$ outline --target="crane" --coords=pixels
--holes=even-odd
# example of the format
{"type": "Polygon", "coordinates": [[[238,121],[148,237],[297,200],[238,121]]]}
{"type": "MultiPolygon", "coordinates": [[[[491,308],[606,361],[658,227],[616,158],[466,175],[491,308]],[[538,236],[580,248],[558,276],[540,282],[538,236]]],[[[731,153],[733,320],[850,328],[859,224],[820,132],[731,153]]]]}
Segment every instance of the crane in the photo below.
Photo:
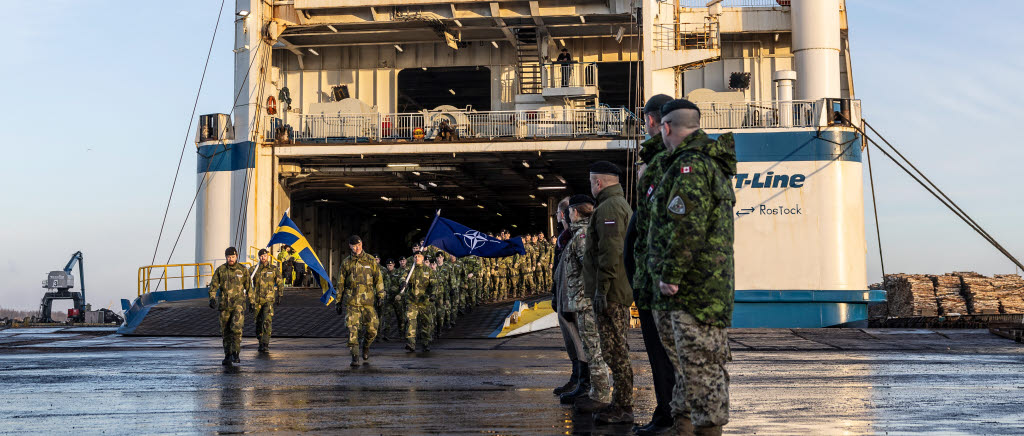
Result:
{"type": "Polygon", "coordinates": [[[78,251],[73,254],[63,270],[49,272],[47,278],[43,283],[42,287],[50,290],[44,294],[41,305],[41,321],[45,323],[54,322],[51,315],[52,304],[53,300],[64,299],[69,299],[73,300],[74,309],[73,316],[68,316],[74,320],[81,321],[84,317],[85,306],[84,271],[83,253],[78,251]],[[80,292],[69,291],[74,287],[74,277],[71,273],[77,263],[79,271],[79,278],[80,292]]]}

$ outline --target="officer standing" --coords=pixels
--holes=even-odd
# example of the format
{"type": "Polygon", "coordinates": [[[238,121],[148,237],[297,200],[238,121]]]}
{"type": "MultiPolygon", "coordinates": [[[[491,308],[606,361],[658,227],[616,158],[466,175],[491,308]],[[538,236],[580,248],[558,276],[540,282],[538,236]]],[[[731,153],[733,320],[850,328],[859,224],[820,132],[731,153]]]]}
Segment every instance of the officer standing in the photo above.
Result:
{"type": "Polygon", "coordinates": [[[351,254],[342,260],[336,288],[342,293],[337,309],[340,316],[342,312],[342,303],[347,311],[346,324],[349,330],[348,344],[352,357],[351,366],[359,366],[359,352],[361,343],[362,357],[364,361],[369,359],[369,347],[376,338],[379,323],[374,307],[375,299],[383,299],[384,291],[382,274],[375,258],[363,251],[363,245],[359,236],[353,234],[348,241],[351,254]]]}
{"type": "Polygon", "coordinates": [[[412,272],[407,286],[400,292],[399,298],[405,300],[406,312],[406,351],[415,352],[417,341],[422,345],[423,351],[429,351],[429,346],[434,328],[434,300],[437,289],[436,277],[433,270],[424,264],[424,252],[415,252],[415,263],[412,267],[412,272]]]}
{"type": "Polygon", "coordinates": [[[595,414],[595,421],[600,424],[624,424],[633,422],[632,406],[633,376],[626,337],[633,298],[622,257],[625,233],[632,211],[625,199],[623,189],[619,182],[621,171],[615,164],[605,161],[599,161],[590,166],[590,180],[591,190],[597,201],[597,206],[587,229],[587,240],[584,264],[584,282],[586,296],[592,298],[600,337],[602,354],[612,373],[614,389],[611,404],[595,414]]]}
{"type": "Polygon", "coordinates": [[[673,100],[663,106],[661,131],[667,150],[662,178],[652,191],[647,260],[653,283],[657,283],[653,306],[661,338],[675,338],[674,344],[667,344],[666,348],[677,355],[676,386],[673,393],[672,410],[675,422],[672,430],[681,433],[691,429],[695,435],[722,435],[722,426],[728,422],[729,397],[726,364],[731,358],[726,329],[731,323],[734,288],[734,224],[732,214],[736,196],[730,182],[736,173],[736,156],[732,133],[723,134],[716,140],[710,139],[700,127],[700,109],[688,100],[673,100]]]}
{"type": "Polygon", "coordinates": [[[225,250],[226,263],[219,266],[213,274],[209,289],[209,306],[220,311],[219,317],[225,357],[221,365],[229,365],[240,362],[239,356],[244,319],[245,306],[249,303],[247,294],[250,288],[250,283],[246,268],[237,262],[238,258],[236,247],[230,247],[225,250]]]}
{"type": "Polygon", "coordinates": [[[279,269],[270,263],[270,254],[266,248],[259,250],[259,264],[250,269],[249,276],[252,280],[252,289],[249,295],[250,306],[255,312],[254,324],[259,343],[258,351],[264,353],[269,351],[269,342],[272,330],[272,320],[274,312],[274,305],[279,303],[283,293],[284,282],[279,269]]]}
{"type": "Polygon", "coordinates": [[[632,245],[627,241],[624,256],[633,267],[631,280],[634,298],[638,311],[644,343],[652,370],[652,378],[657,404],[649,424],[633,429],[640,435],[656,434],[672,427],[673,421],[670,404],[675,380],[674,366],[675,353],[668,354],[659,335],[651,308],[657,287],[652,281],[647,261],[647,249],[651,203],[654,187],[660,180],[663,174],[665,150],[660,131],[661,119],[661,107],[673,98],[660,93],[650,98],[643,109],[647,130],[652,137],[642,143],[639,154],[642,161],[636,183],[636,191],[640,196],[633,219],[632,245]]]}

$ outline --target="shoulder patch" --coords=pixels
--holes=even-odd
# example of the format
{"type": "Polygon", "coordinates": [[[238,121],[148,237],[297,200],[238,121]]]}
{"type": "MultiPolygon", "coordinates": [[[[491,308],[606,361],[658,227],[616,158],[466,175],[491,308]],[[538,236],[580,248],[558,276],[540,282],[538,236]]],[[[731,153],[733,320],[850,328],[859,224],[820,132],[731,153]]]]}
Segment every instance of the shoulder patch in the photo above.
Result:
{"type": "Polygon", "coordinates": [[[670,202],[668,206],[668,211],[674,214],[680,215],[684,215],[686,212],[686,207],[685,203],[681,197],[677,195],[670,202]]]}
{"type": "Polygon", "coordinates": [[[651,196],[654,190],[654,184],[650,185],[647,191],[646,196],[649,197],[651,196]]]}
{"type": "Polygon", "coordinates": [[[689,165],[685,166],[682,166],[681,169],[681,173],[683,174],[687,174],[691,173],[691,166],[687,166],[689,165]]]}

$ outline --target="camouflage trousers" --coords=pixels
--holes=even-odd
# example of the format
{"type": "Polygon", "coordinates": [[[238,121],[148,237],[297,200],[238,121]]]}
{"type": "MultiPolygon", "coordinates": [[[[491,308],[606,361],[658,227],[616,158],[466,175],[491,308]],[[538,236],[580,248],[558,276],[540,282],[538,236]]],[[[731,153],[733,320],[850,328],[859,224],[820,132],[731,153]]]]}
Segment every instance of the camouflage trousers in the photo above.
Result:
{"type": "Polygon", "coordinates": [[[630,307],[609,301],[604,311],[596,312],[598,329],[601,341],[601,349],[606,362],[611,372],[613,383],[613,403],[621,407],[632,407],[633,401],[633,372],[630,361],[628,344],[626,340],[626,335],[629,324],[630,312],[630,307]]]}
{"type": "Polygon", "coordinates": [[[724,365],[732,359],[725,328],[706,325],[701,323],[688,313],[682,310],[666,311],[654,310],[653,314],[657,324],[660,338],[675,369],[676,379],[671,404],[672,416],[689,416],[694,426],[724,425],[728,423],[729,411],[729,396],[728,392],[729,376],[724,365]]]}
{"type": "Polygon", "coordinates": [[[269,345],[272,329],[272,320],[274,312],[273,305],[271,302],[266,302],[258,307],[254,321],[256,334],[260,345],[269,345]]]}
{"type": "Polygon", "coordinates": [[[422,345],[427,345],[431,342],[434,329],[434,306],[430,303],[414,303],[407,304],[405,313],[406,317],[406,326],[405,335],[408,345],[412,347],[416,346],[418,340],[422,345]]]}
{"type": "Polygon", "coordinates": [[[500,300],[504,300],[509,298],[508,292],[509,284],[508,277],[500,275],[496,277],[495,285],[496,295],[496,299],[500,300]]]}
{"type": "Polygon", "coordinates": [[[520,281],[522,288],[520,296],[530,295],[536,292],[536,283],[534,280],[534,276],[533,272],[529,270],[525,270],[520,273],[520,281]]]}
{"type": "Polygon", "coordinates": [[[522,295],[522,291],[520,287],[520,276],[517,271],[512,271],[510,275],[509,279],[510,292],[509,297],[513,298],[517,298],[522,295]]]}
{"type": "Polygon", "coordinates": [[[240,305],[232,307],[228,307],[220,309],[219,318],[225,353],[236,353],[240,352],[241,343],[244,321],[244,308],[240,305]]]}
{"type": "Polygon", "coordinates": [[[390,319],[389,315],[393,316],[399,332],[404,332],[403,323],[404,325],[404,314],[405,310],[401,301],[395,299],[395,296],[391,296],[386,298],[382,311],[379,315],[380,324],[379,331],[386,334],[387,326],[391,325],[386,321],[390,319]]]}
{"type": "Polygon", "coordinates": [[[577,307],[577,324],[584,351],[584,361],[588,363],[591,381],[591,389],[589,393],[590,398],[600,402],[606,403],[611,401],[611,376],[609,368],[605,362],[602,352],[596,317],[593,308],[591,299],[584,297],[577,307]]]}
{"type": "Polygon", "coordinates": [[[360,344],[361,338],[367,347],[374,342],[378,332],[379,322],[375,309],[371,306],[356,306],[350,305],[346,307],[346,322],[349,332],[348,346],[355,353],[360,344]]]}

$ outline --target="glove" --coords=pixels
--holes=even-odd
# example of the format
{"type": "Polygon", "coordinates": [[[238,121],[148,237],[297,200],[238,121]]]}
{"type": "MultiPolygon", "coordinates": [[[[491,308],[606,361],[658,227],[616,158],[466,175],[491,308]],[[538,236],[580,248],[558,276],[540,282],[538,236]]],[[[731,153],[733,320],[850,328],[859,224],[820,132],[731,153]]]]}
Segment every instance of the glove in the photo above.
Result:
{"type": "Polygon", "coordinates": [[[600,295],[595,294],[593,301],[593,306],[596,313],[600,312],[604,312],[607,307],[607,298],[604,294],[600,295]]]}
{"type": "Polygon", "coordinates": [[[338,315],[342,315],[343,311],[343,306],[340,304],[336,304],[336,311],[338,315]]]}
{"type": "Polygon", "coordinates": [[[395,302],[400,301],[402,300],[402,296],[401,294],[397,294],[395,297],[395,302]]]}
{"type": "Polygon", "coordinates": [[[209,307],[212,309],[217,309],[217,302],[215,298],[210,298],[209,301],[209,307]]]}

